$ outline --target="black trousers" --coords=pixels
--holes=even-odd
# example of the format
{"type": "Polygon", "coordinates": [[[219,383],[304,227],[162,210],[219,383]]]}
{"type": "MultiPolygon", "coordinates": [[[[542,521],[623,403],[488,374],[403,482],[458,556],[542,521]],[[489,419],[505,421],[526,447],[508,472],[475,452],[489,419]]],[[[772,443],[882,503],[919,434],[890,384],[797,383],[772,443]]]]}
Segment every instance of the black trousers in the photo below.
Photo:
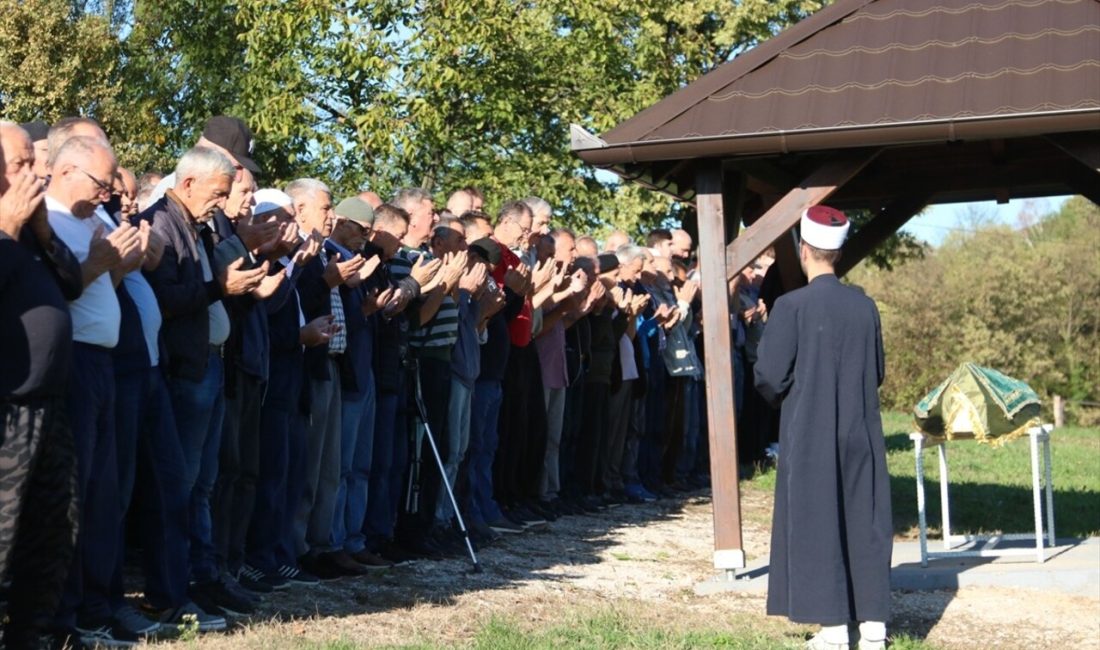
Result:
{"type": "Polygon", "coordinates": [[[602,494],[606,489],[602,482],[603,468],[606,463],[607,441],[609,425],[609,412],[610,384],[590,381],[585,383],[585,391],[583,409],[583,422],[580,437],[578,441],[576,462],[578,485],[581,493],[586,496],[602,494]]]}
{"type": "MultiPolygon", "coordinates": [[[[399,513],[395,537],[402,541],[413,541],[423,537],[433,526],[436,507],[442,489],[442,477],[426,433],[421,428],[422,418],[417,407],[415,377],[409,384],[409,416],[411,443],[409,449],[409,466],[414,478],[416,497],[411,508],[402,508],[399,513]]],[[[451,377],[450,362],[429,357],[417,359],[420,390],[427,416],[427,424],[441,458],[446,458],[449,452],[447,428],[451,377]]]]}
{"type": "Polygon", "coordinates": [[[537,498],[546,442],[546,410],[537,351],[534,343],[524,347],[511,346],[503,384],[502,402],[498,425],[499,443],[494,465],[494,492],[497,502],[504,508],[512,507],[526,500],[537,498]]]}
{"type": "Polygon", "coordinates": [[[0,443],[0,581],[10,579],[9,587],[0,597],[6,607],[8,620],[0,639],[0,645],[9,649],[37,648],[39,640],[51,627],[73,558],[77,530],[76,461],[74,441],[63,399],[53,399],[30,404],[0,403],[0,417],[3,427],[0,443]]]}
{"type": "Polygon", "coordinates": [[[255,507],[260,468],[261,408],[267,383],[259,378],[235,368],[235,394],[227,399],[219,455],[219,473],[211,499],[215,553],[221,568],[234,572],[239,569],[244,560],[248,530],[255,507]]]}

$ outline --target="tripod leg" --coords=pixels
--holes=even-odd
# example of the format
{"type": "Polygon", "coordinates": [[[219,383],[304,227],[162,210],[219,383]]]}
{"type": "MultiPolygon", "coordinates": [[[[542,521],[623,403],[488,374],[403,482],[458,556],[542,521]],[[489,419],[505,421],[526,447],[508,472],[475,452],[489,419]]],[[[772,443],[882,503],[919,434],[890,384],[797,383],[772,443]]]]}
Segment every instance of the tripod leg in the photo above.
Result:
{"type": "Polygon", "coordinates": [[[444,464],[440,455],[428,422],[427,410],[423,400],[418,365],[416,374],[415,395],[418,410],[424,425],[424,431],[440,472],[443,484],[454,510],[457,522],[463,535],[465,544],[473,565],[474,572],[478,573],[482,570],[475,552],[448,478],[444,464]]]}

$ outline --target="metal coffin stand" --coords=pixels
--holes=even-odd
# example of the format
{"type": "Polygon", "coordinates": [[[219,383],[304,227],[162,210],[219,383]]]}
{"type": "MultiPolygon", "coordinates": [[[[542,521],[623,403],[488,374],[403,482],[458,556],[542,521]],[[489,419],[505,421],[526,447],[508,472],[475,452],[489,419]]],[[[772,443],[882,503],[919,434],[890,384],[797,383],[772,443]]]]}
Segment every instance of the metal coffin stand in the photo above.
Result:
{"type": "Polygon", "coordinates": [[[946,445],[942,442],[929,439],[921,432],[911,433],[909,437],[914,443],[916,466],[916,480],[920,535],[921,567],[928,567],[928,559],[958,557],[988,557],[1034,555],[1036,562],[1043,563],[1046,558],[1043,536],[1042,501],[1045,490],[1048,547],[1054,548],[1055,542],[1050,436],[1052,426],[1042,425],[1027,430],[1030,447],[1035,529],[1033,533],[982,535],[955,535],[951,533],[948,483],[949,479],[946,445]],[[942,511],[943,551],[929,551],[924,483],[923,450],[932,447],[938,447],[940,491],[942,511]],[[996,548],[997,544],[1007,540],[1034,540],[1035,548],[996,548]],[[1042,455],[1040,460],[1040,443],[1042,447],[1042,455]]]}

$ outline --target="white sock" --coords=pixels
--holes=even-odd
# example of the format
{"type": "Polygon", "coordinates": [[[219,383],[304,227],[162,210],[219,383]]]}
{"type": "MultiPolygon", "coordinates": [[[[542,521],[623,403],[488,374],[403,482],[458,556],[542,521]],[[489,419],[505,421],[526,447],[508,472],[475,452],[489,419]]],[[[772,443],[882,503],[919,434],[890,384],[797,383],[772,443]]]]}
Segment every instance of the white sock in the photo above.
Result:
{"type": "Polygon", "coordinates": [[[884,622],[874,621],[866,621],[860,623],[859,628],[861,639],[871,642],[884,641],[886,638],[886,628],[884,622]]]}
{"type": "Polygon", "coordinates": [[[849,644],[848,627],[846,624],[835,626],[822,626],[819,637],[823,640],[831,644],[849,644]]]}

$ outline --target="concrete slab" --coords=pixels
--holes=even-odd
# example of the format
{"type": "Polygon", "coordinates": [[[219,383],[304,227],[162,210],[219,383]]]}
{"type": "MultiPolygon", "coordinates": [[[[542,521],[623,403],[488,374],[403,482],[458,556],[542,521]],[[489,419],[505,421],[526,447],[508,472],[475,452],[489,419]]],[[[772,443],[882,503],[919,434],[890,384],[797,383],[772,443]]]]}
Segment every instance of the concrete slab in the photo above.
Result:
{"type": "MultiPolygon", "coordinates": [[[[890,583],[895,590],[952,590],[974,586],[1007,587],[1053,591],[1100,600],[1100,538],[1058,540],[1058,546],[1047,550],[1048,558],[1042,565],[1027,556],[977,558],[961,557],[931,559],[927,568],[921,568],[919,542],[895,542],[890,583]]],[[[732,580],[726,580],[724,574],[695,585],[695,594],[702,595],[733,592],[767,593],[768,557],[753,561],[732,580]]],[[[999,548],[1012,547],[1012,543],[1003,541],[999,548]]]]}

